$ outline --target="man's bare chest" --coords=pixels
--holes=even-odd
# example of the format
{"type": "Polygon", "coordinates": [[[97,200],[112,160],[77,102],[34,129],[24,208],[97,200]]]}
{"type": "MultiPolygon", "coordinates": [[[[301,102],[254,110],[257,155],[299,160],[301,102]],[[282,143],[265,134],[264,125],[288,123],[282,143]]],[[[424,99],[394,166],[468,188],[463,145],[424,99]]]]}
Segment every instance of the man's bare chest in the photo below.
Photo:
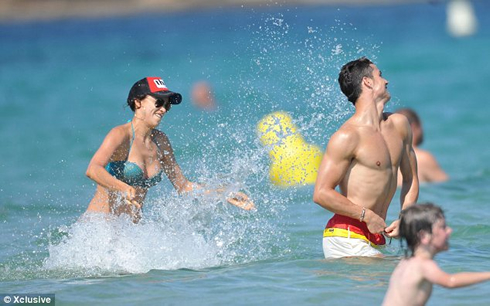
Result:
{"type": "Polygon", "coordinates": [[[356,151],[356,161],[370,168],[379,169],[384,169],[391,168],[394,166],[399,166],[403,148],[403,141],[397,134],[391,131],[378,131],[374,132],[366,132],[361,134],[361,140],[358,145],[356,151]]]}

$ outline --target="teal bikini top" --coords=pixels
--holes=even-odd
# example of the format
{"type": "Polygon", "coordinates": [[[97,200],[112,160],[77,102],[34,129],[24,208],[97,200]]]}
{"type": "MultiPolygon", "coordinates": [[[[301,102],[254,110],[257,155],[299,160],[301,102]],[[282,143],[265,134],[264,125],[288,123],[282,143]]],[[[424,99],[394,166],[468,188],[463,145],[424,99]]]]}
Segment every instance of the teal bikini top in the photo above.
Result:
{"type": "MultiPolygon", "coordinates": [[[[162,170],[151,178],[145,178],[143,170],[135,163],[127,161],[114,161],[107,164],[106,169],[109,173],[117,179],[122,181],[126,183],[131,186],[136,187],[149,188],[154,186],[162,180],[163,170],[162,170]]],[[[131,122],[132,133],[133,133],[128,154],[129,155],[135,137],[133,125],[131,122]]]]}

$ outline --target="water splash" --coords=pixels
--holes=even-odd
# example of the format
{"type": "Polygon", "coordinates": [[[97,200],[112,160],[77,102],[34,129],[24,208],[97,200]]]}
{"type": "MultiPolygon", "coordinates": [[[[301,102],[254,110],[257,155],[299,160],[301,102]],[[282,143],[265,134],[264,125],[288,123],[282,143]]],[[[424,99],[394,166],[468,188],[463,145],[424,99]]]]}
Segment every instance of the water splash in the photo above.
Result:
{"type": "Polygon", "coordinates": [[[248,99],[252,99],[254,108],[250,117],[262,116],[272,111],[283,110],[288,112],[298,119],[295,123],[299,126],[301,134],[314,143],[326,143],[326,135],[331,134],[346,117],[354,111],[351,105],[339,90],[337,79],[341,66],[349,61],[365,55],[372,60],[376,60],[380,45],[369,42],[369,37],[354,38],[357,30],[352,24],[346,23],[338,19],[331,26],[323,26],[313,25],[302,28],[294,26],[294,18],[287,17],[280,13],[275,16],[267,17],[262,24],[250,27],[254,37],[246,48],[252,55],[250,70],[247,81],[247,86],[239,86],[239,96],[248,99]],[[255,108],[261,110],[258,115],[255,108]]]}
{"type": "Polygon", "coordinates": [[[365,55],[374,60],[378,51],[378,46],[347,38],[356,28],[337,20],[336,25],[329,28],[314,26],[296,28],[288,23],[288,18],[279,14],[249,28],[252,38],[243,49],[249,58],[238,52],[236,57],[248,62],[238,74],[223,81],[224,87],[233,89],[228,98],[231,109],[198,119],[192,118],[181,127],[181,145],[176,147],[183,168],[192,170],[191,175],[196,181],[205,183],[210,190],[225,186],[228,192],[242,190],[251,196],[257,206],[257,212],[246,212],[226,203],[223,194],[198,194],[179,196],[166,185],[156,187],[148,197],[142,221],[137,226],[124,217],[110,218],[93,215],[67,226],[62,226],[47,232],[44,236],[46,246],[40,246],[44,259],[31,264],[27,274],[37,277],[100,276],[147,272],[153,269],[172,270],[185,268],[194,269],[240,264],[280,257],[291,252],[287,233],[281,232],[288,219],[288,206],[294,194],[280,193],[268,181],[268,161],[267,150],[261,146],[255,132],[256,124],[264,114],[280,109],[291,112],[301,133],[312,143],[326,143],[327,137],[352,110],[338,89],[336,82],[339,69],[346,61],[365,55]]]}
{"type": "MultiPolygon", "coordinates": [[[[64,235],[59,243],[49,244],[49,256],[44,263],[44,270],[55,270],[78,271],[82,274],[97,275],[135,273],[145,273],[153,269],[172,270],[184,268],[197,269],[226,265],[240,264],[280,255],[272,249],[287,250],[287,245],[275,243],[273,238],[280,232],[277,222],[272,220],[277,217],[278,206],[271,210],[259,206],[259,210],[250,212],[243,211],[225,202],[224,195],[215,193],[180,196],[175,193],[162,193],[148,203],[143,219],[139,224],[134,224],[124,216],[111,218],[97,214],[86,215],[76,223],[63,229],[64,235]]],[[[256,203],[261,203],[260,199],[256,199],[256,203]]],[[[229,192],[236,188],[230,187],[229,192]]]]}

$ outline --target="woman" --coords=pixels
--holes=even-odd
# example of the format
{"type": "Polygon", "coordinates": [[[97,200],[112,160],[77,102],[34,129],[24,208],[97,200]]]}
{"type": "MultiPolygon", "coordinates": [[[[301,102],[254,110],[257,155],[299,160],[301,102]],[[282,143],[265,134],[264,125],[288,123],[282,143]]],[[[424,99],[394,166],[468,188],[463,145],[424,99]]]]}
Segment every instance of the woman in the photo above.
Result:
{"type": "MultiPolygon", "coordinates": [[[[171,145],[166,135],[162,132],[156,129],[163,117],[170,109],[172,104],[180,104],[183,96],[169,90],[162,79],[158,77],[147,77],[136,82],[130,90],[127,102],[134,114],[133,118],[130,122],[116,127],[111,130],[93,157],[86,172],[87,176],[98,184],[96,192],[88,207],[87,212],[96,212],[111,213],[117,215],[124,213],[129,214],[135,223],[140,220],[142,204],[149,188],[161,181],[163,174],[167,176],[174,187],[179,193],[188,192],[203,187],[191,182],[185,177],[175,159],[171,145]]],[[[245,194],[238,192],[231,198],[226,199],[232,204],[246,210],[254,209],[254,205],[245,194]]]]}

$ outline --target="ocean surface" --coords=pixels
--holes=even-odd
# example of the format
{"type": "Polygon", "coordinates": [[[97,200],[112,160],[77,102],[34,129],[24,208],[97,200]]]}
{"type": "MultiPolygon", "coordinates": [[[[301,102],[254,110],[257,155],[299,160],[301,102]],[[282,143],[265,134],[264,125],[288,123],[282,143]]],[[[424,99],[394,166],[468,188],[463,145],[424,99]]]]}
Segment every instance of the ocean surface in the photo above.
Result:
{"type": "MultiPolygon", "coordinates": [[[[263,116],[278,110],[289,112],[305,140],[324,149],[332,134],[354,110],[340,93],[336,80],[342,64],[365,55],[376,63],[389,83],[392,98],[387,111],[410,106],[420,114],[425,132],[423,148],[431,151],[451,178],[447,183],[421,185],[419,202],[431,201],[443,207],[453,232],[449,250],[435,257],[441,267],[449,272],[490,270],[490,208],[489,90],[490,70],[490,1],[473,1],[479,31],[470,37],[456,38],[446,30],[446,1],[390,6],[298,6],[272,5],[255,8],[241,7],[99,19],[71,19],[43,22],[0,24],[0,294],[55,294],[57,305],[264,305],[379,305],[383,299],[392,271],[404,253],[396,239],[387,246],[385,258],[324,260],[321,243],[323,227],[332,214],[312,202],[313,185],[280,189],[269,182],[269,155],[256,134],[256,124],[263,116]],[[84,175],[88,163],[109,130],[133,117],[125,101],[131,84],[145,76],[162,76],[171,90],[182,93],[184,100],[167,114],[159,127],[170,137],[178,162],[187,177],[194,181],[246,192],[256,203],[257,211],[245,212],[225,203],[222,196],[178,196],[167,179],[149,192],[140,224],[134,225],[126,219],[78,221],[94,193],[96,185],[84,175]],[[212,113],[198,108],[190,100],[193,83],[204,80],[211,84],[218,106],[212,113]]],[[[429,305],[490,305],[490,282],[465,288],[450,290],[435,286],[429,305]]],[[[398,191],[389,210],[388,223],[395,219],[400,208],[398,191]]]]}

